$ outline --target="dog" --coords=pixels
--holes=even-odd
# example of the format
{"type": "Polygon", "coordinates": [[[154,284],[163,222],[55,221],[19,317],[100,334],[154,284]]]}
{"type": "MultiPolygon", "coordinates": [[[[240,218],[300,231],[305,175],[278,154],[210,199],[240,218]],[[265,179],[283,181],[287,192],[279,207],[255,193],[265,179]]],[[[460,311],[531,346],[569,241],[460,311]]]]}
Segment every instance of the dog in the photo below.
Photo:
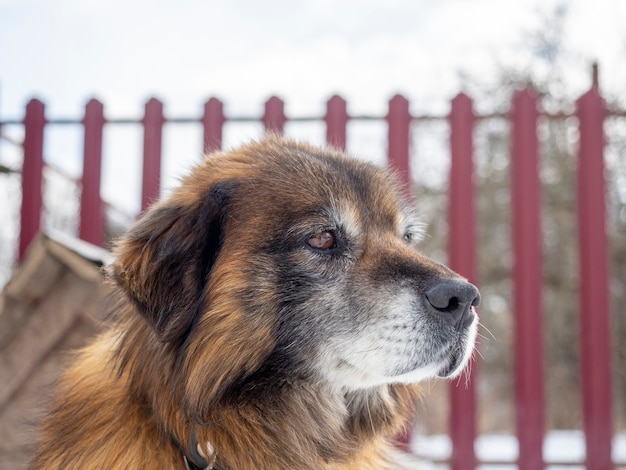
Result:
{"type": "Polygon", "coordinates": [[[417,247],[423,230],[391,172],[334,151],[271,136],[230,151],[208,155],[166,198],[154,204],[116,245],[106,276],[119,294],[114,325],[79,353],[59,384],[59,393],[41,427],[41,440],[32,465],[38,469],[209,469],[222,470],[297,469],[357,470],[401,468],[393,438],[407,426],[419,395],[418,381],[436,377],[450,378],[459,375],[472,356],[478,321],[475,309],[480,297],[477,288],[444,266],[424,256],[417,247]]]}

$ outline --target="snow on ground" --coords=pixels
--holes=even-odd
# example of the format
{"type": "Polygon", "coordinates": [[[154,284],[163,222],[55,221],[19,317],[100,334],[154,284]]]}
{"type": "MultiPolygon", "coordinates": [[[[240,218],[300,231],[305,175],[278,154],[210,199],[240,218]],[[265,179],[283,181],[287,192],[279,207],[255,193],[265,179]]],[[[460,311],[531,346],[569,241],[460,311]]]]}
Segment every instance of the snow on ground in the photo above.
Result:
{"type": "MultiPolygon", "coordinates": [[[[545,461],[549,470],[584,470],[585,443],[583,431],[552,431],[545,437],[543,452],[545,461]],[[557,462],[565,465],[550,465],[557,462]]],[[[518,445],[516,437],[511,435],[482,435],[477,438],[475,446],[476,455],[479,461],[484,463],[477,468],[481,470],[516,470],[518,466],[514,463],[517,459],[518,453],[518,445]],[[512,462],[509,464],[502,464],[502,462],[512,462]],[[493,464],[488,462],[498,462],[493,464]]],[[[448,468],[447,464],[436,463],[446,461],[450,458],[452,447],[448,436],[442,435],[415,435],[412,445],[412,450],[423,460],[429,462],[436,462],[430,468],[440,470],[448,468]]],[[[618,469],[626,469],[626,434],[617,434],[613,440],[613,459],[618,469]]]]}

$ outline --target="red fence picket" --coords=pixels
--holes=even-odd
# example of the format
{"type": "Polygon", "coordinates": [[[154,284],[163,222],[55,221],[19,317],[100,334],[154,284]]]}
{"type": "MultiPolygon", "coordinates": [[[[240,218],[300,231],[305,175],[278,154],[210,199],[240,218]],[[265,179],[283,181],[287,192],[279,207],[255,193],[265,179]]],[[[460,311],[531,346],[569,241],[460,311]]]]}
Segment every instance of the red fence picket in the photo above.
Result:
{"type": "Polygon", "coordinates": [[[335,95],[328,100],[327,105],[327,111],[325,116],[325,120],[327,129],[326,137],[326,141],[328,145],[344,150],[346,149],[346,128],[349,118],[347,112],[347,103],[342,97],[335,95]]]}
{"type": "Polygon", "coordinates": [[[45,107],[41,101],[34,99],[28,103],[24,120],[24,160],[22,170],[22,197],[20,233],[18,255],[21,260],[28,247],[40,229],[40,225],[43,203],[42,189],[44,161],[43,157],[44,129],[46,124],[45,107]]]}
{"type": "Polygon", "coordinates": [[[606,113],[605,106],[596,85],[578,100],[577,112],[580,130],[578,164],[578,219],[580,287],[581,371],[583,379],[583,407],[587,454],[587,467],[591,469],[608,469],[613,467],[611,457],[612,421],[612,403],[609,294],[608,281],[608,249],[607,245],[604,168],[603,153],[604,141],[603,124],[606,113]]]}
{"type": "Polygon", "coordinates": [[[404,97],[400,95],[396,95],[389,101],[389,109],[387,117],[388,125],[388,163],[397,173],[401,181],[404,191],[408,197],[411,193],[411,176],[409,163],[410,159],[410,129],[412,119],[409,108],[409,101],[404,97]]]}
{"type": "Polygon", "coordinates": [[[223,105],[221,101],[215,98],[211,98],[205,103],[203,116],[201,119],[203,125],[204,145],[204,152],[208,153],[222,149],[222,141],[223,125],[226,120],[223,111],[223,105]]]}
{"type": "Polygon", "coordinates": [[[265,111],[262,120],[266,132],[273,132],[282,135],[284,132],[284,124],[286,123],[287,119],[284,112],[284,103],[280,98],[273,96],[265,103],[265,111]]]}
{"type": "Polygon", "coordinates": [[[145,212],[149,205],[158,199],[160,191],[161,169],[162,137],[162,130],[165,119],[163,113],[163,104],[155,98],[151,98],[145,105],[145,112],[143,120],[144,133],[142,187],[141,210],[145,212]]]}
{"type": "Polygon", "coordinates": [[[100,195],[101,179],[102,153],[103,129],[105,122],[103,111],[103,104],[93,98],[86,106],[84,122],[84,132],[83,174],[81,184],[80,220],[79,231],[79,237],[83,240],[98,246],[103,246],[105,232],[103,203],[100,195]]]}
{"type": "Polygon", "coordinates": [[[511,117],[512,125],[511,185],[512,195],[512,227],[514,255],[513,278],[514,283],[515,367],[516,421],[519,449],[519,467],[526,469],[543,469],[542,447],[544,434],[543,395],[542,275],[539,165],[539,145],[537,133],[538,112],[537,107],[537,94],[527,89],[514,94],[511,117]]]}
{"type": "MultiPolygon", "coordinates": [[[[462,92],[453,99],[450,117],[450,139],[451,161],[449,187],[449,210],[448,214],[449,226],[448,254],[450,267],[477,285],[476,262],[476,224],[474,200],[474,187],[473,142],[474,118],[472,100],[462,92]]],[[[476,434],[476,399],[475,395],[477,364],[472,362],[468,377],[462,376],[450,385],[450,434],[453,445],[450,467],[454,470],[474,469],[476,464],[474,445],[476,434]]]]}
{"type": "MultiPolygon", "coordinates": [[[[545,466],[542,454],[544,431],[544,394],[542,322],[541,186],[539,177],[538,96],[529,89],[515,93],[511,113],[511,177],[515,342],[514,367],[516,426],[519,444],[519,467],[525,469],[541,469],[545,466]]],[[[614,465],[611,459],[612,419],[609,289],[603,150],[604,146],[603,123],[607,112],[599,90],[595,86],[578,100],[577,114],[580,132],[578,163],[578,225],[580,268],[581,375],[583,382],[583,406],[588,468],[609,469],[614,465]]],[[[476,283],[476,227],[473,149],[473,133],[478,116],[474,114],[472,100],[464,93],[454,98],[449,118],[451,159],[449,197],[449,262],[452,268],[476,283]]],[[[104,221],[100,188],[103,128],[107,123],[138,122],[130,120],[105,121],[102,103],[92,99],[86,106],[84,119],[72,124],[83,124],[85,135],[79,236],[95,245],[103,243],[104,221]]],[[[47,122],[44,104],[36,99],[27,104],[24,120],[24,161],[22,169],[22,200],[19,251],[20,259],[41,226],[44,132],[47,122]]],[[[475,468],[477,461],[474,449],[476,434],[476,367],[474,363],[468,384],[464,380],[451,386],[450,434],[453,444],[451,467],[456,470],[475,468]]],[[[142,122],[144,130],[142,196],[142,211],[159,197],[163,126],[166,121],[161,102],[153,98],[146,103],[142,122]]],[[[408,197],[411,189],[410,147],[412,123],[422,118],[410,114],[409,100],[398,94],[390,100],[386,119],[388,126],[388,163],[399,175],[408,197]]],[[[213,98],[205,103],[203,115],[197,119],[180,119],[176,122],[199,122],[203,127],[203,144],[206,152],[222,148],[223,125],[228,119],[219,100],[213,98]]],[[[348,117],[346,100],[334,95],[328,102],[325,117],[327,143],[345,150],[347,122],[364,117],[348,117]]],[[[267,100],[262,118],[230,118],[239,121],[261,121],[266,131],[282,134],[287,120],[282,99],[273,97],[267,100]]],[[[69,120],[55,121],[66,125],[69,120]]]]}

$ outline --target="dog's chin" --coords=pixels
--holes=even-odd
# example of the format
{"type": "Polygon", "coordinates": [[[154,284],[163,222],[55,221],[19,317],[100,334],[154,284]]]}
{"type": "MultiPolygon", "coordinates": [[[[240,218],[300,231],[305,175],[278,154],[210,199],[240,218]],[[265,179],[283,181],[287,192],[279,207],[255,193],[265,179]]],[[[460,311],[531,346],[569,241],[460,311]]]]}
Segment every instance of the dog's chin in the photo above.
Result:
{"type": "Polygon", "coordinates": [[[341,373],[330,373],[330,383],[342,391],[355,391],[399,383],[410,384],[418,383],[431,378],[436,377],[438,369],[437,365],[429,365],[404,373],[396,375],[390,375],[374,374],[358,367],[343,363],[341,367],[341,373]]]}
{"type": "Polygon", "coordinates": [[[361,390],[380,386],[396,384],[416,384],[425,380],[436,378],[452,379],[462,373],[471,355],[471,346],[468,351],[458,350],[458,354],[448,354],[445,360],[432,363],[417,368],[400,371],[390,374],[375,374],[365,369],[342,361],[341,366],[330,374],[330,382],[334,385],[345,391],[361,390]]]}
{"type": "Polygon", "coordinates": [[[472,347],[464,349],[454,348],[454,350],[446,355],[445,360],[434,363],[406,372],[385,378],[387,383],[418,383],[422,381],[435,378],[452,379],[460,375],[466,367],[471,355],[472,347]]]}
{"type": "Polygon", "coordinates": [[[461,374],[465,367],[466,363],[463,359],[458,352],[454,352],[449,358],[448,362],[442,367],[437,371],[436,375],[438,378],[451,379],[456,377],[461,374]]]}
{"type": "Polygon", "coordinates": [[[467,334],[467,338],[463,342],[463,346],[453,348],[447,356],[445,362],[439,369],[436,374],[437,377],[447,379],[452,379],[460,375],[466,367],[470,360],[474,349],[475,340],[477,333],[477,322],[474,321],[467,334]]]}

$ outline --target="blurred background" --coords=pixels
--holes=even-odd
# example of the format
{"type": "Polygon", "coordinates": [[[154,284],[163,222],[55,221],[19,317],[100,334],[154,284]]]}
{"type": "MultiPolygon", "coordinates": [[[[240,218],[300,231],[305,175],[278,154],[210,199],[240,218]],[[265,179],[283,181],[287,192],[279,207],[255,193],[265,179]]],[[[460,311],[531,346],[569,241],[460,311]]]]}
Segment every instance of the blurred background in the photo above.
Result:
{"type": "MultiPolygon", "coordinates": [[[[221,99],[226,118],[261,117],[265,101],[274,94],[284,100],[287,118],[308,118],[287,124],[284,134],[322,145],[325,139],[324,114],[327,99],[337,93],[347,100],[348,113],[372,118],[348,124],[347,152],[384,165],[387,151],[386,115],[390,98],[399,92],[409,100],[412,114],[424,117],[411,127],[411,162],[415,199],[429,230],[422,251],[446,262],[446,219],[450,100],[461,91],[470,95],[478,114],[499,116],[508,114],[514,91],[529,84],[538,92],[543,110],[565,118],[540,120],[539,132],[541,157],[546,419],[547,430],[578,430],[582,428],[576,223],[576,159],[577,129],[571,116],[577,99],[593,85],[592,63],[598,64],[597,84],[610,110],[626,110],[626,3],[621,0],[521,1],[475,0],[309,0],[155,1],[141,0],[0,0],[0,287],[8,281],[16,264],[20,204],[24,105],[34,96],[45,102],[47,118],[81,121],[86,102],[93,97],[102,101],[106,118],[141,120],[145,102],[152,96],[163,101],[166,118],[200,118],[204,102],[212,96],[221,99]]],[[[511,272],[509,125],[505,119],[482,119],[475,128],[475,144],[479,255],[477,279],[482,293],[480,356],[478,429],[481,434],[509,434],[514,433],[511,272]]],[[[617,434],[626,430],[626,342],[626,237],[626,120],[613,119],[605,121],[608,234],[609,238],[614,428],[617,434]]],[[[103,156],[102,195],[107,205],[108,236],[113,237],[128,227],[140,210],[142,127],[139,123],[106,126],[103,156]]],[[[66,125],[46,129],[43,226],[76,236],[82,164],[82,126],[66,125]]],[[[166,124],[163,144],[162,191],[166,193],[203,153],[201,124],[166,124]]],[[[447,385],[433,382],[418,415],[418,434],[446,434],[448,427],[447,385]]],[[[262,136],[263,123],[234,120],[224,124],[224,148],[262,136]]]]}

